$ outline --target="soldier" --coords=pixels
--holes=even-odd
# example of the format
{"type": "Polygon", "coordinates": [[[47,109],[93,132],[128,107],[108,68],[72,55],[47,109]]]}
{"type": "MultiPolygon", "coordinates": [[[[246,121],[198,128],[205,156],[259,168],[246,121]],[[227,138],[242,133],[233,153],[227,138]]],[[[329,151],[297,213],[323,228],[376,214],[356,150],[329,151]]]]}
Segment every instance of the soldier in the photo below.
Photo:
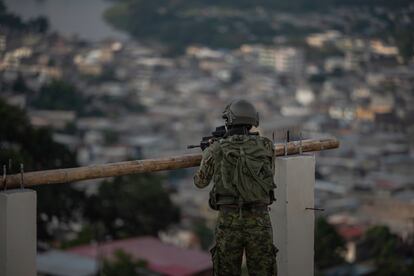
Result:
{"type": "Polygon", "coordinates": [[[199,169],[194,177],[194,184],[199,188],[207,187],[212,179],[214,184],[210,193],[209,205],[213,209],[219,211],[215,234],[216,245],[211,249],[214,276],[240,276],[243,253],[245,253],[249,275],[268,276],[277,275],[276,255],[278,250],[273,244],[272,227],[267,207],[275,200],[273,191],[275,187],[273,180],[274,172],[274,147],[272,141],[268,139],[250,131],[253,126],[257,127],[259,123],[259,117],[254,105],[244,100],[236,100],[226,107],[223,113],[223,117],[227,131],[223,138],[215,141],[211,140],[208,147],[203,149],[203,158],[199,169]]]}

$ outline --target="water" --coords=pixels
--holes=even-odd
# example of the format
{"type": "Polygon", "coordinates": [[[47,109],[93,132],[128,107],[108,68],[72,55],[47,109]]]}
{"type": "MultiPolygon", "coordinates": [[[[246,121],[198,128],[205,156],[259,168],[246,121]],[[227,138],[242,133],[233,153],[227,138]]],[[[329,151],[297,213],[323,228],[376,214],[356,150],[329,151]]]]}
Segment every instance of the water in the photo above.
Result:
{"type": "Polygon", "coordinates": [[[107,38],[113,38],[123,40],[127,40],[127,35],[111,28],[104,20],[102,16],[106,8],[110,7],[111,2],[103,0],[3,0],[8,10],[19,15],[26,20],[41,15],[48,17],[50,24],[51,31],[56,31],[64,35],[71,35],[75,34],[82,38],[94,41],[98,41],[107,38]]]}

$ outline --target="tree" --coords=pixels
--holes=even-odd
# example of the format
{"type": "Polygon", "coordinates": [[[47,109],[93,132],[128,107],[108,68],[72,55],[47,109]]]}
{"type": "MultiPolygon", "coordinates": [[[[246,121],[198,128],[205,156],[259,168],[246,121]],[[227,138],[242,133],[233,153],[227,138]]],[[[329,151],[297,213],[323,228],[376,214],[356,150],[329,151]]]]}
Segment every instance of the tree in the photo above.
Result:
{"type": "Polygon", "coordinates": [[[132,256],[128,254],[121,250],[119,250],[114,253],[114,260],[105,260],[103,264],[103,276],[134,276],[143,275],[138,273],[138,270],[146,267],[147,263],[142,260],[134,260],[132,256]]]}
{"type": "Polygon", "coordinates": [[[414,254],[411,244],[411,252],[404,250],[406,246],[398,236],[392,233],[388,227],[384,226],[375,226],[367,230],[367,231],[359,244],[360,250],[366,254],[362,257],[373,259],[377,267],[377,271],[376,275],[380,276],[397,275],[411,275],[413,263],[411,265],[406,263],[406,258],[407,260],[410,256],[413,260],[414,254]]]}
{"type": "Polygon", "coordinates": [[[394,255],[399,246],[400,242],[398,236],[390,232],[389,228],[385,226],[375,226],[369,229],[368,229],[361,241],[359,245],[364,249],[366,257],[368,258],[385,259],[390,257],[394,255]]]}
{"type": "Polygon", "coordinates": [[[18,16],[14,14],[8,12],[6,7],[2,0],[1,2],[0,0],[0,26],[9,27],[9,28],[21,30],[24,29],[25,25],[21,18],[18,16]]]}
{"type": "Polygon", "coordinates": [[[316,222],[315,241],[315,265],[317,269],[322,269],[341,264],[345,262],[341,254],[345,249],[345,242],[340,235],[336,232],[335,228],[331,225],[323,218],[318,218],[316,222]]]}
{"type": "Polygon", "coordinates": [[[414,35],[411,29],[405,28],[400,28],[395,31],[395,38],[397,47],[402,58],[406,64],[414,55],[414,35]]]}
{"type": "Polygon", "coordinates": [[[29,20],[27,24],[29,28],[35,32],[41,33],[45,33],[48,31],[49,27],[49,21],[47,17],[43,16],[40,16],[36,18],[35,19],[29,20]]]}
{"type": "Polygon", "coordinates": [[[26,170],[36,170],[57,168],[63,166],[76,166],[76,159],[74,153],[70,151],[64,146],[53,141],[51,131],[45,128],[34,129],[31,125],[24,111],[17,107],[9,105],[0,99],[0,159],[3,164],[7,164],[10,158],[16,163],[23,163],[26,170]]]}
{"type": "MultiPolygon", "coordinates": [[[[58,168],[64,166],[71,167],[76,165],[75,155],[64,146],[53,141],[51,131],[47,129],[35,129],[31,126],[27,117],[24,111],[16,107],[7,104],[2,100],[0,100],[0,164],[8,164],[10,159],[12,162],[12,171],[7,173],[17,172],[17,168],[16,164],[23,163],[26,171],[58,168]]],[[[38,239],[42,241],[46,241],[56,237],[56,229],[50,227],[52,221],[58,222],[60,226],[78,220],[84,197],[84,192],[74,188],[69,185],[47,185],[34,188],[37,192],[38,202],[37,222],[38,230],[38,239]]]]}
{"type": "Polygon", "coordinates": [[[269,11],[299,13],[312,11],[323,12],[328,12],[331,8],[339,6],[358,6],[375,7],[379,6],[394,7],[408,7],[410,0],[396,0],[392,1],[382,0],[295,0],[285,1],[263,0],[182,0],[178,1],[156,0],[118,0],[105,12],[104,17],[112,26],[123,31],[127,31],[130,35],[142,41],[162,41],[163,45],[168,47],[172,54],[180,53],[189,45],[199,44],[217,48],[236,48],[245,43],[273,44],[273,37],[282,35],[293,39],[304,32],[308,33],[316,31],[309,26],[299,28],[291,24],[280,24],[276,27],[269,23],[269,18],[253,15],[254,19],[236,15],[232,15],[227,11],[247,13],[251,13],[258,9],[269,11]],[[215,9],[214,17],[205,16],[199,11],[215,9]],[[221,17],[220,13],[227,14],[221,17]]]}
{"type": "Polygon", "coordinates": [[[197,223],[193,226],[193,230],[198,237],[199,237],[202,249],[207,250],[210,248],[213,242],[214,238],[214,234],[212,230],[208,227],[207,226],[204,221],[197,223]]]}
{"type": "Polygon", "coordinates": [[[14,82],[12,86],[13,91],[21,93],[26,93],[28,90],[28,88],[24,79],[20,73],[14,82]]]}
{"type": "Polygon", "coordinates": [[[46,33],[49,28],[49,22],[47,18],[43,16],[40,16],[34,19],[29,20],[26,22],[23,21],[21,17],[9,12],[8,11],[4,3],[0,0],[0,26],[8,27],[8,28],[21,31],[30,31],[42,33],[46,33]]]}
{"type": "Polygon", "coordinates": [[[85,217],[93,224],[99,224],[103,225],[105,234],[115,238],[122,238],[140,235],[156,235],[159,231],[164,229],[171,224],[179,221],[179,210],[171,201],[168,194],[163,188],[161,184],[162,179],[158,176],[149,174],[144,174],[140,175],[136,175],[117,177],[110,181],[103,181],[100,186],[97,194],[89,197],[85,211],[85,217]]]}
{"type": "Polygon", "coordinates": [[[6,7],[4,3],[2,2],[4,1],[0,1],[0,13],[2,13],[6,12],[6,7]]]}
{"type": "Polygon", "coordinates": [[[71,110],[79,112],[83,111],[86,104],[86,100],[82,94],[71,84],[61,80],[54,80],[47,85],[42,86],[38,94],[34,99],[32,103],[33,107],[41,109],[60,110],[71,110]]]}

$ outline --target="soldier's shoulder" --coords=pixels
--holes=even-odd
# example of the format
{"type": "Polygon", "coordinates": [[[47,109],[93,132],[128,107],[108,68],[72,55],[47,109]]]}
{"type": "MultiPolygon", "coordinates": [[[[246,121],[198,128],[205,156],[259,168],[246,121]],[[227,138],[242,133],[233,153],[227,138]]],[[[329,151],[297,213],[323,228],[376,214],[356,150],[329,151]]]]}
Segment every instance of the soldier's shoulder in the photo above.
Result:
{"type": "Polygon", "coordinates": [[[267,148],[272,149],[274,148],[274,144],[273,144],[272,140],[271,140],[268,138],[264,136],[258,136],[258,140],[259,138],[267,148]]]}
{"type": "Polygon", "coordinates": [[[220,140],[216,141],[209,146],[209,148],[212,152],[216,152],[220,151],[221,148],[220,144],[220,140]]]}

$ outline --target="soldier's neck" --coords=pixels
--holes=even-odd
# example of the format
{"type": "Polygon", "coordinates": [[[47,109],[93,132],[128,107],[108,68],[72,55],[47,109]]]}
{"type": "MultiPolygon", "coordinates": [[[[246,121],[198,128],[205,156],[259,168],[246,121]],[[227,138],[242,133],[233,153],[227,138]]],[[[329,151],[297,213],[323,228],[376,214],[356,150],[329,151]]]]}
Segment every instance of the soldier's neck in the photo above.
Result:
{"type": "Polygon", "coordinates": [[[227,136],[238,135],[247,135],[251,134],[247,128],[243,127],[234,127],[229,129],[228,129],[226,134],[227,136]]]}

